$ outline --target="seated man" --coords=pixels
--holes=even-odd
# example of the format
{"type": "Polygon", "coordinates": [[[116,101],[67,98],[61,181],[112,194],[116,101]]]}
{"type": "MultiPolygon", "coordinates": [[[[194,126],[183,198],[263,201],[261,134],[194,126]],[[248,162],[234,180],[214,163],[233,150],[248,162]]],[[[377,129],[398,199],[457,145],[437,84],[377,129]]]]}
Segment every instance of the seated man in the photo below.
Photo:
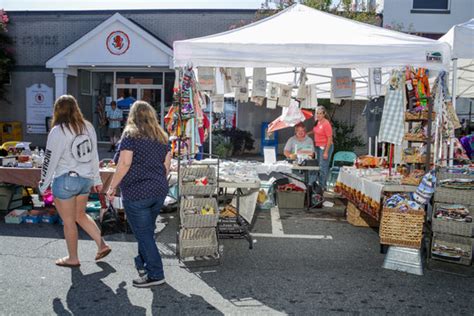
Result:
{"type": "MultiPolygon", "coordinates": [[[[306,129],[303,123],[298,123],[295,127],[295,135],[289,138],[284,148],[284,154],[286,158],[294,160],[301,159],[314,159],[315,156],[314,143],[311,138],[306,135],[306,129]]],[[[317,174],[316,171],[309,171],[308,177],[309,179],[309,184],[314,184],[317,178],[317,174]]]]}

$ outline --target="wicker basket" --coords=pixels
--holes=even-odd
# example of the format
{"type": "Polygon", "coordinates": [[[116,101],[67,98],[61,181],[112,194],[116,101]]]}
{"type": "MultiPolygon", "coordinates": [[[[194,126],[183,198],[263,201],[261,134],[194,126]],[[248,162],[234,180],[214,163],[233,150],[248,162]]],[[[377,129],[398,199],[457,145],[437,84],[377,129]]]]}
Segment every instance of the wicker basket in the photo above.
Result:
{"type": "Polygon", "coordinates": [[[214,228],[182,228],[179,232],[179,255],[181,258],[192,257],[206,256],[210,256],[218,254],[218,245],[216,229],[214,228]]]}
{"type": "MultiPolygon", "coordinates": [[[[409,112],[405,112],[405,121],[413,121],[428,120],[429,114],[430,113],[426,110],[423,111],[415,113],[409,112]]],[[[433,111],[432,114],[433,121],[436,115],[436,112],[433,111]]]]}
{"type": "Polygon", "coordinates": [[[180,195],[190,195],[199,196],[212,195],[217,188],[217,182],[216,169],[211,166],[191,166],[187,167],[181,167],[179,174],[179,191],[180,195]],[[208,183],[207,185],[197,185],[192,181],[188,182],[182,181],[189,177],[197,179],[207,177],[208,183]]]}
{"type": "Polygon", "coordinates": [[[406,163],[425,163],[426,161],[427,156],[425,155],[421,155],[417,154],[413,155],[405,155],[403,152],[403,161],[406,163]]]}
{"type": "Polygon", "coordinates": [[[437,186],[434,193],[434,202],[442,202],[448,204],[457,204],[470,205],[474,205],[474,190],[466,190],[460,189],[448,188],[437,186]]]}
{"type": "Polygon", "coordinates": [[[421,183],[422,179],[423,178],[417,178],[408,176],[406,177],[402,177],[401,182],[402,185],[410,185],[417,186],[421,183]]]}
{"type": "Polygon", "coordinates": [[[473,247],[474,239],[465,237],[443,234],[437,234],[435,233],[432,238],[431,251],[431,258],[438,260],[454,263],[465,265],[471,265],[472,261],[472,251],[473,247]],[[440,250],[440,246],[443,246],[453,248],[458,248],[463,252],[455,255],[447,253],[447,252],[440,250]]]}
{"type": "Polygon", "coordinates": [[[378,221],[374,219],[364,212],[362,212],[353,204],[354,203],[348,202],[347,207],[347,220],[351,225],[359,227],[379,227],[379,225],[378,221]]]}
{"type": "Polygon", "coordinates": [[[469,174],[457,173],[451,173],[447,171],[451,169],[450,168],[444,167],[442,168],[440,168],[437,173],[437,178],[438,180],[455,179],[468,179],[472,180],[474,179],[474,175],[469,174]]]}
{"type": "MultiPolygon", "coordinates": [[[[474,222],[463,222],[441,218],[437,218],[435,217],[437,209],[442,204],[438,203],[435,203],[432,218],[432,230],[437,233],[442,233],[462,236],[469,237],[474,237],[474,222]]],[[[471,215],[474,211],[474,204],[468,207],[471,215]]]]}
{"type": "Polygon", "coordinates": [[[200,198],[186,199],[182,198],[180,205],[180,214],[181,222],[182,226],[189,228],[200,227],[216,227],[219,216],[219,211],[217,202],[215,198],[200,198]],[[214,214],[205,215],[199,214],[186,214],[184,210],[197,208],[198,212],[207,205],[213,207],[215,212],[214,214]]]}
{"type": "Polygon", "coordinates": [[[383,210],[379,233],[380,239],[380,243],[390,245],[413,248],[420,248],[423,234],[423,227],[425,212],[423,211],[418,211],[410,210],[406,212],[400,212],[399,210],[390,208],[383,208],[383,210]]]}
{"type": "Polygon", "coordinates": [[[419,142],[426,142],[428,138],[425,135],[421,134],[406,133],[404,137],[404,138],[406,141],[419,142]]]}

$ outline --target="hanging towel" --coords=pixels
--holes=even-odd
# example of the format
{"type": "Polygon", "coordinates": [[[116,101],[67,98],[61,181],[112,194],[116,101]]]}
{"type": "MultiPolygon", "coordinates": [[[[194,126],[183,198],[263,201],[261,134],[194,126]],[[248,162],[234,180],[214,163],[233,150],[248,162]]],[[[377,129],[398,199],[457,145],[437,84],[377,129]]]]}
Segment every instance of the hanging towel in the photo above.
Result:
{"type": "Polygon", "coordinates": [[[220,67],[222,68],[219,68],[223,82],[224,88],[224,94],[232,93],[233,91],[231,84],[231,73],[230,68],[226,68],[220,67]]]}
{"type": "Polygon", "coordinates": [[[198,81],[201,89],[207,91],[215,91],[215,69],[211,67],[199,67],[198,70],[198,75],[199,79],[198,81]]]}
{"type": "Polygon", "coordinates": [[[223,113],[224,111],[224,95],[220,94],[218,95],[211,96],[211,101],[213,104],[213,112],[218,113],[223,113]]]}
{"type": "Polygon", "coordinates": [[[266,68],[254,68],[253,71],[253,80],[252,93],[252,97],[265,97],[266,95],[267,82],[266,77],[266,68]]]}
{"type": "Polygon", "coordinates": [[[311,85],[307,85],[307,86],[306,90],[307,94],[306,98],[300,103],[300,107],[302,108],[309,109],[314,109],[318,106],[317,93],[317,87],[316,83],[311,85]]]}
{"type": "Polygon", "coordinates": [[[276,107],[277,102],[279,93],[279,84],[274,82],[270,82],[268,83],[267,98],[267,108],[275,109],[276,107]]]}
{"type": "Polygon", "coordinates": [[[248,102],[249,97],[248,88],[246,87],[236,87],[235,89],[234,87],[235,93],[235,100],[240,103],[244,103],[248,102]]]}
{"type": "Polygon", "coordinates": [[[230,69],[231,81],[231,86],[234,87],[247,87],[247,83],[245,71],[245,68],[227,68],[230,69]]]}
{"type": "Polygon", "coordinates": [[[279,89],[278,107],[279,106],[284,107],[288,107],[290,104],[291,97],[292,87],[293,86],[289,85],[280,84],[279,89]]]}
{"type": "Polygon", "coordinates": [[[388,142],[397,145],[401,145],[403,139],[405,127],[404,124],[405,98],[405,88],[403,72],[398,71],[394,71],[388,84],[387,89],[381,123],[379,134],[379,142],[388,142]]]}

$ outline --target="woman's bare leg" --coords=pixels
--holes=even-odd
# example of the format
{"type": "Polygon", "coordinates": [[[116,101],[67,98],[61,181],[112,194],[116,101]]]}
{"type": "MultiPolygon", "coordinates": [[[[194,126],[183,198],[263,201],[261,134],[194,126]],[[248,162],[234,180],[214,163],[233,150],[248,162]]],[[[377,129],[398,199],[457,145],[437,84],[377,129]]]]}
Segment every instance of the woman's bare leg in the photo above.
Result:
{"type": "Polygon", "coordinates": [[[64,263],[71,264],[79,264],[78,253],[78,231],[76,221],[76,197],[72,197],[74,198],[64,200],[55,198],[55,205],[60,215],[64,225],[63,228],[69,256],[61,259],[64,263]]]}

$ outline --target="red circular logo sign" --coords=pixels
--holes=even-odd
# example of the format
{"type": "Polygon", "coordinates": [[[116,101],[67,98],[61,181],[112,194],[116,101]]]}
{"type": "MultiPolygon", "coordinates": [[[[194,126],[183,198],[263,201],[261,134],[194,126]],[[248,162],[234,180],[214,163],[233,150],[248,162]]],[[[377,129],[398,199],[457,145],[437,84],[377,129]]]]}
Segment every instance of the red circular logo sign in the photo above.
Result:
{"type": "Polygon", "coordinates": [[[35,94],[35,101],[38,103],[43,103],[45,99],[44,95],[42,93],[39,93],[35,94]]]}
{"type": "Polygon", "coordinates": [[[106,42],[106,45],[109,52],[114,55],[121,55],[125,53],[129,48],[130,44],[130,40],[127,34],[122,31],[114,31],[108,35],[106,42]]]}

